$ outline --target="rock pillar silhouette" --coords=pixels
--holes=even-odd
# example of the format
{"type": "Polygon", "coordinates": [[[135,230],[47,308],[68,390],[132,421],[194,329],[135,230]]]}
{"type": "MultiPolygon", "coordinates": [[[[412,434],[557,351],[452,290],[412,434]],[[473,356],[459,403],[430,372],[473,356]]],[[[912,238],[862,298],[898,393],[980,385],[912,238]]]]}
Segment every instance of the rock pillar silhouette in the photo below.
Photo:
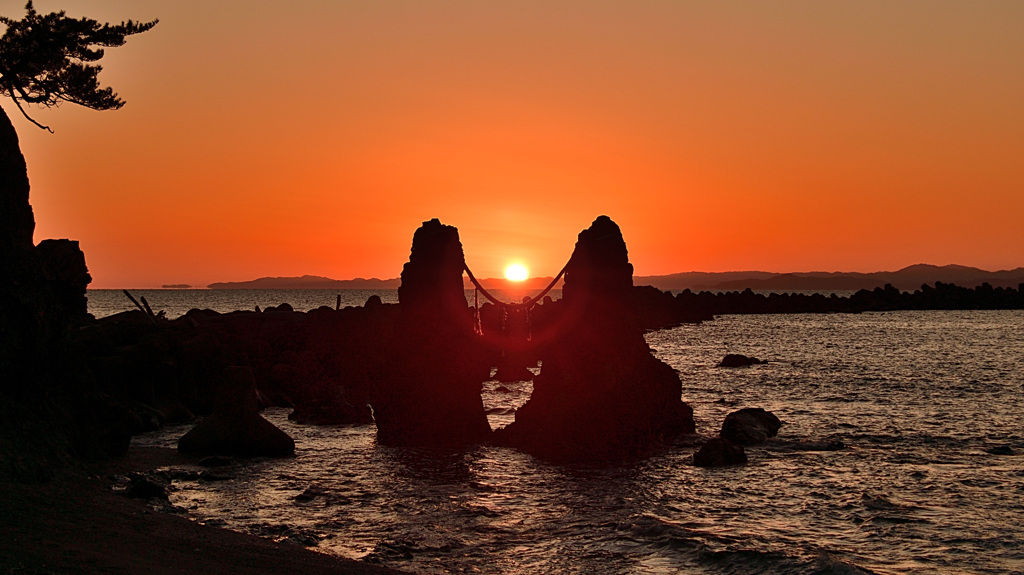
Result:
{"type": "Polygon", "coordinates": [[[473,320],[465,298],[463,283],[464,256],[457,229],[433,219],[425,223],[415,232],[409,262],[404,265],[399,292],[400,310],[395,326],[393,359],[384,382],[371,402],[380,442],[393,445],[431,446],[472,444],[486,440],[490,433],[480,394],[482,382],[489,376],[489,365],[473,330],[473,320]]]}
{"type": "Polygon", "coordinates": [[[564,276],[562,325],[544,353],[541,372],[534,380],[534,390],[530,400],[517,411],[514,423],[496,432],[497,441],[547,458],[569,460],[618,459],[642,456],[653,447],[682,433],[694,431],[692,409],[681,400],[681,384],[674,370],[653,356],[630,307],[633,269],[619,228],[608,216],[600,216],[580,235],[564,276]]]}

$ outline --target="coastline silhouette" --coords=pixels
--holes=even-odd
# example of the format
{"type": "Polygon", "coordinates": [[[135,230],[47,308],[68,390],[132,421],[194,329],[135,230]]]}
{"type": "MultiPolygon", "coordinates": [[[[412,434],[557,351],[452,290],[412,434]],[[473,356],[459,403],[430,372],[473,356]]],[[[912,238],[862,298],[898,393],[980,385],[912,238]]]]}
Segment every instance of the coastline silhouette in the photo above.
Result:
{"type": "MultiPolygon", "coordinates": [[[[477,281],[465,258],[458,228],[432,218],[413,231],[410,253],[398,279],[267,278],[211,288],[304,286],[397,289],[398,304],[370,296],[363,305],[296,311],[290,303],[221,312],[195,308],[176,318],[125,291],[137,309],[96,319],[88,310],[89,269],[79,242],[59,238],[36,242],[28,171],[13,122],[0,108],[0,484],[2,494],[0,572],[394,573],[369,561],[438,569],[438,560],[470,560],[468,568],[580,572],[613,564],[616,573],[713,565],[724,570],[860,571],[853,561],[902,566],[991,560],[980,572],[1018,563],[1020,493],[1005,487],[1021,477],[1017,362],[1018,324],[992,313],[939,315],[925,336],[899,338],[913,319],[886,323],[884,314],[855,317],[845,339],[827,315],[906,310],[1024,310],[1024,276],[1019,269],[987,274],[959,266],[913,266],[888,274],[677,274],[637,281],[620,226],[603,214],[581,231],[561,273],[522,284],[563,290],[560,300],[542,294],[509,302],[490,297],[500,280],[477,281]],[[361,564],[304,551],[330,539],[332,529],[375,533],[361,564]],[[484,393],[524,396],[501,404],[509,424],[493,427],[484,393]],[[252,521],[245,528],[274,542],[215,528],[242,514],[252,521]],[[759,293],[761,289],[819,289],[860,289],[845,297],[817,293],[759,293]],[[173,434],[177,448],[132,445],[140,437],[173,434]],[[213,498],[226,518],[186,517],[213,498]],[[986,345],[962,355],[961,334],[970,328],[986,345]],[[520,564],[513,561],[540,538],[548,549],[520,564]],[[920,352],[886,363],[877,356],[903,354],[911,340],[920,352]],[[269,500],[274,521],[263,521],[260,498],[269,500]],[[803,314],[790,322],[750,314],[803,314]],[[467,286],[489,301],[467,302],[467,286]],[[922,281],[939,273],[963,281],[922,281]],[[501,562],[489,555],[503,544],[501,562]]],[[[55,106],[64,100],[97,110],[117,110],[124,102],[97,81],[102,50],[155,27],[157,20],[109,25],[60,13],[40,15],[28,1],[24,19],[0,18],[0,91],[39,129],[25,105],[55,106]]]]}

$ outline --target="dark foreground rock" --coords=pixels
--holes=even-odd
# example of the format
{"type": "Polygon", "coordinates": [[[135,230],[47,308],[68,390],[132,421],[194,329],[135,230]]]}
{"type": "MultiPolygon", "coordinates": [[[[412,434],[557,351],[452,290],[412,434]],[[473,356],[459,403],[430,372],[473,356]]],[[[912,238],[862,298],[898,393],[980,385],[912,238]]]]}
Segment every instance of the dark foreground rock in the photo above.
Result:
{"type": "Polygon", "coordinates": [[[182,453],[280,457],[294,455],[294,440],[260,415],[256,399],[255,382],[251,369],[244,367],[229,367],[224,372],[213,412],[179,440],[178,448],[182,453]]]}
{"type": "Polygon", "coordinates": [[[98,392],[67,351],[69,335],[88,319],[85,294],[90,278],[79,243],[68,240],[44,240],[34,245],[35,222],[29,199],[30,188],[26,165],[16,132],[5,111],[0,108],[0,477],[12,477],[27,481],[44,480],[73,456],[100,457],[121,453],[128,447],[128,424],[113,401],[98,392]]]}
{"type": "Polygon", "coordinates": [[[602,216],[581,233],[565,273],[562,307],[556,330],[546,337],[549,341],[542,353],[543,363],[530,399],[517,412],[513,423],[495,433],[497,443],[516,447],[542,457],[558,460],[596,460],[640,457],[682,433],[695,431],[691,408],[681,400],[681,382],[672,368],[655,358],[645,341],[632,307],[632,269],[620,230],[610,218],[602,216]]]}
{"type": "Polygon", "coordinates": [[[727,415],[724,421],[720,432],[720,436],[736,444],[748,446],[762,443],[768,439],[777,435],[782,423],[775,415],[761,408],[745,408],[727,415]]]}
{"type": "Polygon", "coordinates": [[[742,464],[746,463],[748,460],[746,453],[741,445],[737,445],[726,439],[720,437],[711,439],[694,454],[693,459],[694,465],[700,467],[717,467],[742,464]]]}

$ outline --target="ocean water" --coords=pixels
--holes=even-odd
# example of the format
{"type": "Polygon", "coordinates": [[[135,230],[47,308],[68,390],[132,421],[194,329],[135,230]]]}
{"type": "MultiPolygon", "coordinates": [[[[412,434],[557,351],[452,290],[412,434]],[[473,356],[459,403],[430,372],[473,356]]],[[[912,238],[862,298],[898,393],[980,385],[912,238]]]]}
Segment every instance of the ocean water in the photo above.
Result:
{"type": "MultiPolygon", "coordinates": [[[[308,546],[315,550],[425,573],[593,574],[750,573],[1024,573],[1024,439],[1024,311],[909,311],[852,315],[767,315],[721,316],[714,321],[648,333],[647,339],[657,355],[680,372],[683,398],[693,406],[700,436],[715,436],[725,414],[742,407],[764,407],[785,421],[777,439],[747,450],[750,463],[736,467],[703,470],[689,464],[696,447],[681,443],[640,462],[612,467],[552,465],[511,449],[483,446],[460,451],[410,450],[376,445],[373,426],[306,427],[287,421],[287,409],[269,409],[263,414],[296,439],[296,458],[238,461],[216,471],[224,481],[175,481],[171,499],[195,520],[308,546]],[[768,359],[769,364],[737,369],[714,367],[729,351],[768,359]],[[825,442],[843,442],[842,450],[820,451],[825,442]]],[[[513,410],[530,396],[531,384],[486,383],[482,395],[493,427],[511,422],[513,410]]],[[[188,425],[137,437],[137,444],[173,446],[188,425]]]]}
{"type": "MultiPolygon", "coordinates": [[[[163,310],[169,319],[180,317],[193,308],[213,310],[222,313],[238,310],[253,310],[257,305],[261,309],[286,303],[290,304],[296,311],[308,311],[323,306],[335,308],[338,296],[341,295],[341,306],[362,306],[371,295],[378,295],[384,303],[398,303],[397,290],[320,290],[300,289],[296,290],[256,289],[252,290],[218,289],[140,289],[128,291],[140,302],[144,296],[155,314],[163,310]]],[[[137,308],[121,290],[87,290],[88,311],[96,317],[100,318],[137,308]]]]}

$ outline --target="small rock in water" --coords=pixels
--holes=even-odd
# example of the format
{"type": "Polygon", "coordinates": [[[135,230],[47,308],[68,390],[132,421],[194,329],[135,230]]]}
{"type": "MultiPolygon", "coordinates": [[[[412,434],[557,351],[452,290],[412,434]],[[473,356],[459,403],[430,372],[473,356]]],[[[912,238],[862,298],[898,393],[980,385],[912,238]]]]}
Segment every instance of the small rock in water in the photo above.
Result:
{"type": "Polygon", "coordinates": [[[757,358],[749,356],[745,356],[740,354],[727,354],[716,367],[743,367],[769,363],[765,360],[761,360],[757,358]]]}
{"type": "Polygon", "coordinates": [[[125,492],[128,497],[147,499],[155,499],[168,500],[169,485],[162,478],[145,473],[132,472],[128,474],[129,484],[125,492]]]}
{"type": "Polygon", "coordinates": [[[282,542],[292,543],[306,547],[314,547],[319,545],[319,538],[294,528],[292,528],[282,533],[283,538],[282,542]]]}
{"type": "Polygon", "coordinates": [[[199,479],[200,475],[199,471],[176,468],[172,468],[165,472],[165,477],[171,480],[182,481],[194,481],[199,479]]]}
{"type": "Polygon", "coordinates": [[[234,476],[228,474],[222,473],[214,472],[210,470],[206,470],[199,474],[199,480],[209,482],[221,481],[225,481],[234,479],[234,476]]]}
{"type": "Polygon", "coordinates": [[[764,442],[769,438],[776,436],[782,424],[778,417],[762,408],[746,408],[728,414],[723,423],[720,433],[721,437],[725,438],[737,444],[744,445],[756,445],[764,442]]]}
{"type": "Polygon", "coordinates": [[[229,465],[233,463],[233,461],[230,457],[214,455],[202,458],[198,461],[198,465],[209,468],[216,467],[221,467],[229,465]]]}
{"type": "Polygon", "coordinates": [[[702,467],[716,467],[740,464],[746,463],[748,459],[742,446],[734,444],[727,439],[721,438],[714,438],[702,447],[693,455],[693,462],[695,466],[702,467]]]}
{"type": "Polygon", "coordinates": [[[844,449],[846,446],[844,442],[838,439],[835,439],[824,442],[818,442],[803,444],[799,446],[805,451],[838,451],[844,449]]]}
{"type": "Polygon", "coordinates": [[[987,453],[995,455],[1015,455],[1014,450],[1010,446],[1006,445],[1001,445],[986,449],[987,453]]]}
{"type": "Polygon", "coordinates": [[[306,488],[303,492],[293,498],[296,501],[310,501],[318,497],[322,497],[327,494],[325,490],[316,486],[311,486],[306,488]]]}

